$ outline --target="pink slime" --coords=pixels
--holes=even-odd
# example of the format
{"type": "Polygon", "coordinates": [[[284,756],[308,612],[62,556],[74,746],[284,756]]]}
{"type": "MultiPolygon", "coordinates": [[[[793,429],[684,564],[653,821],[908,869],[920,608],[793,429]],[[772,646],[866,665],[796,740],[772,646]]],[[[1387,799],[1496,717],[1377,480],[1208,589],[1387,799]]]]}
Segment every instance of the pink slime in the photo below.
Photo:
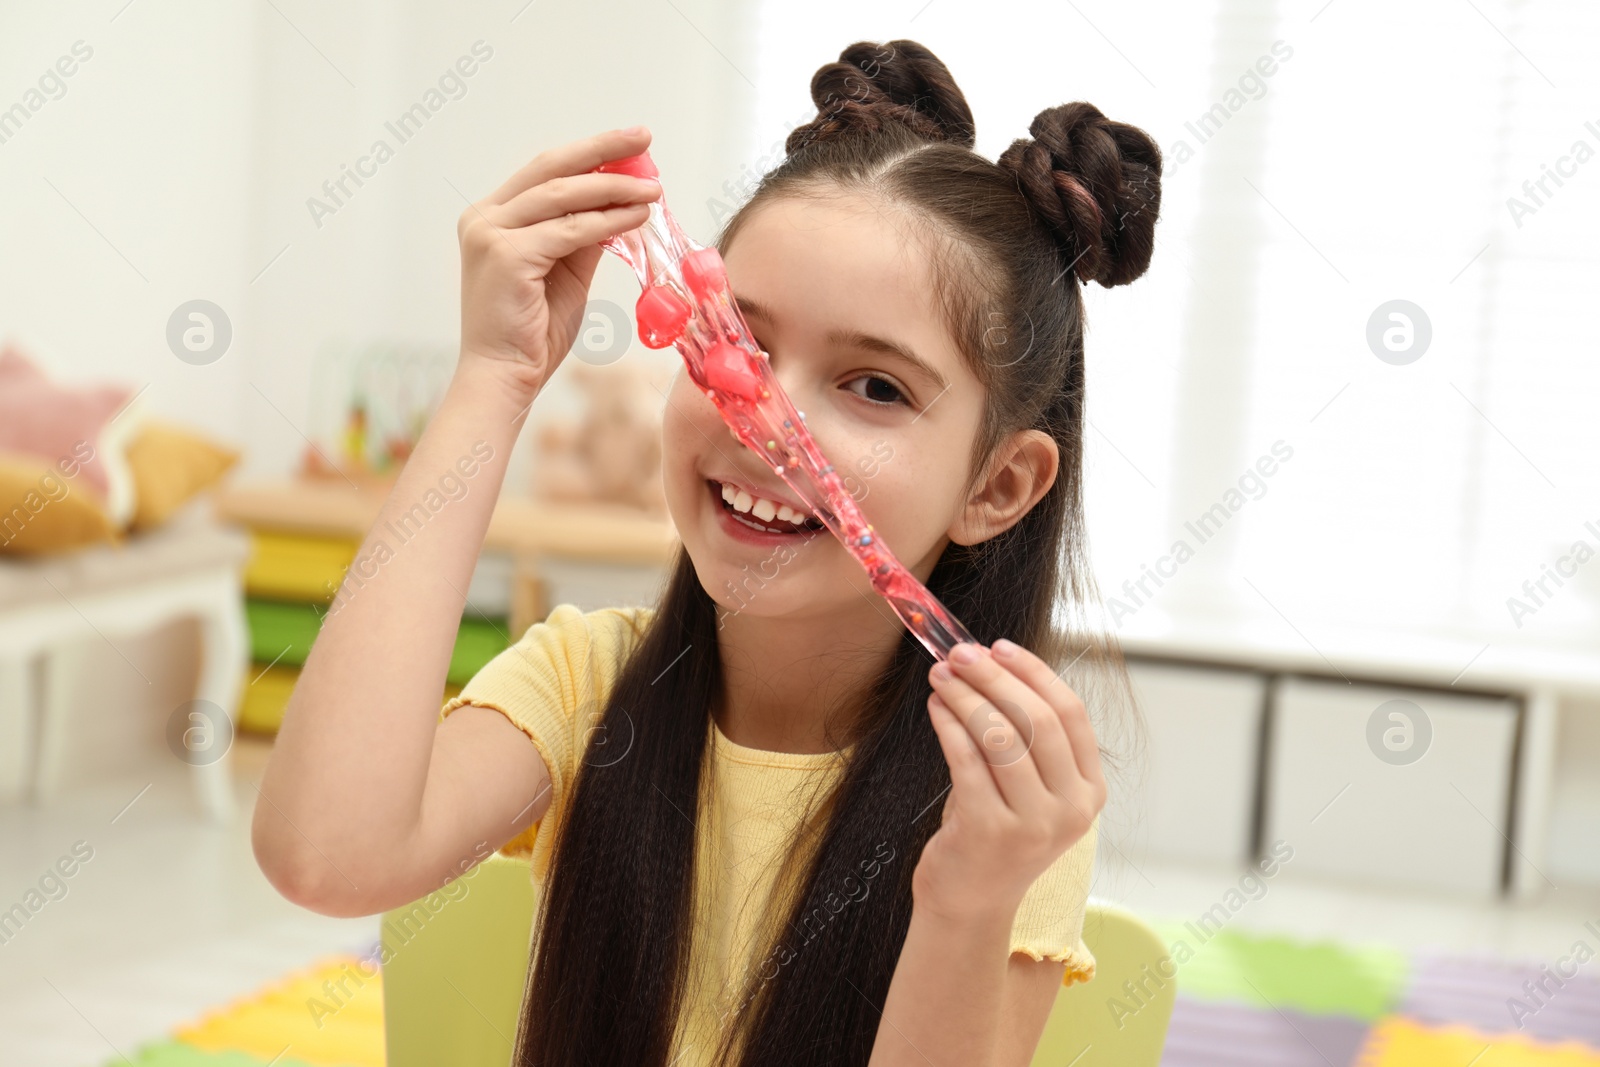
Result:
{"type": "MultiPolygon", "coordinates": [[[[638,228],[601,242],[631,266],[644,289],[635,309],[641,341],[653,349],[676,345],[694,382],[704,390],[735,434],[784,480],[865,569],[874,588],[937,659],[943,659],[955,644],[977,641],[873,533],[858,506],[805,427],[803,417],[787,397],[732,298],[720,253],[687,237],[666,207],[664,194],[651,204],[648,220],[638,228]]],[[[648,152],[600,165],[596,171],[659,178],[648,152]]]]}

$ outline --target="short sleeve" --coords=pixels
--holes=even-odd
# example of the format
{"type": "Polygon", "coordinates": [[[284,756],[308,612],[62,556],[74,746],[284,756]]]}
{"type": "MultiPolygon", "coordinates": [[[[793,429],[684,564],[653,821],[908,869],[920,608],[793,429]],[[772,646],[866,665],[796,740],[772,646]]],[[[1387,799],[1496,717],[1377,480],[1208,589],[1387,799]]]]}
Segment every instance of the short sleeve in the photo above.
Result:
{"type": "MultiPolygon", "coordinates": [[[[574,604],[564,603],[553,608],[545,620],[529,627],[519,640],[486,663],[441,710],[441,719],[466,704],[499,711],[530,738],[549,771],[552,797],[544,821],[561,810],[573,782],[588,732],[598,723],[623,660],[651,614],[648,608],[607,608],[585,613],[574,604]]],[[[530,856],[539,824],[534,824],[501,847],[502,855],[530,856]]]]}
{"type": "Polygon", "coordinates": [[[1059,857],[1027,889],[1013,923],[1011,953],[1022,952],[1036,960],[1062,961],[1066,964],[1063,976],[1063,986],[1091,980],[1095,971],[1095,959],[1081,939],[1092,873],[1098,825],[1097,821],[1083,837],[1059,857]]]}

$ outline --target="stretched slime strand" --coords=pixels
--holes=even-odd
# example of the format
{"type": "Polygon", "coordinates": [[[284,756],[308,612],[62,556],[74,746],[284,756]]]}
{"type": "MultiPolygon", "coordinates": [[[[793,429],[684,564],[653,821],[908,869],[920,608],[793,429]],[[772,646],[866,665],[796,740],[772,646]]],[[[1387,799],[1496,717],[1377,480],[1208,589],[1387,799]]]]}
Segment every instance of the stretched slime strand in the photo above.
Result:
{"type": "MultiPolygon", "coordinates": [[[[638,228],[602,242],[602,247],[629,263],[643,288],[635,309],[640,338],[650,348],[677,347],[693,380],[711,399],[734,434],[782,478],[863,567],[876,591],[887,601],[911,632],[940,660],[955,644],[977,640],[899,561],[875,534],[835,469],[823,455],[771,369],[768,355],[756,344],[732,297],[720,253],[687,237],[668,209],[664,194],[650,204],[648,219],[638,228]]],[[[600,165],[598,171],[659,178],[648,152],[600,165]]]]}

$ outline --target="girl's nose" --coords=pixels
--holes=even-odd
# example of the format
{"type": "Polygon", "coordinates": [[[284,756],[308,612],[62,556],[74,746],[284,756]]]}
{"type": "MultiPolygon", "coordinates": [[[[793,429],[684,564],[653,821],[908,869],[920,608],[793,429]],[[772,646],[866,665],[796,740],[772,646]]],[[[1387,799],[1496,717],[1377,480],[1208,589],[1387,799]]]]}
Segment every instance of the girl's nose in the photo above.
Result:
{"type": "MultiPolygon", "coordinates": [[[[774,366],[774,373],[789,400],[799,415],[798,423],[811,435],[824,456],[829,456],[830,433],[827,406],[818,394],[819,386],[813,382],[798,379],[802,376],[792,371],[781,371],[774,366]]],[[[729,440],[736,446],[749,447],[765,460],[768,454],[763,442],[748,446],[732,427],[724,423],[724,430],[729,440]]],[[[780,439],[776,455],[780,456],[791,450],[780,439]]],[[[775,458],[774,462],[782,462],[781,458],[775,458]]]]}
{"type": "MultiPolygon", "coordinates": [[[[783,359],[769,355],[769,366],[793,406],[802,411],[818,406],[818,395],[821,385],[814,374],[809,374],[803,360],[783,359]]],[[[808,425],[814,434],[817,427],[808,425]]]]}

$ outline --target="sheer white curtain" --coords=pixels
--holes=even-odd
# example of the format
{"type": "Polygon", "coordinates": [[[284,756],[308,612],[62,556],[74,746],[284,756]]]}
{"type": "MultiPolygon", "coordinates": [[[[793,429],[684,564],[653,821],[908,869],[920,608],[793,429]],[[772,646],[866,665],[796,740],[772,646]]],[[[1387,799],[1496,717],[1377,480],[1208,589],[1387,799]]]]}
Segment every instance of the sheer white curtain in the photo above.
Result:
{"type": "Polygon", "coordinates": [[[1246,509],[1227,578],[1248,581],[1289,618],[1567,637],[1593,620],[1600,561],[1546,585],[1535,601],[1521,587],[1567,556],[1577,539],[1600,548],[1600,370],[1591,308],[1600,264],[1600,162],[1579,163],[1600,151],[1600,74],[1592,55],[1600,39],[1600,8],[1577,1],[1393,4],[1337,0],[1283,13],[1280,33],[1297,48],[1271,117],[1261,172],[1239,175],[1232,196],[1257,203],[1266,220],[1258,268],[1254,342],[1247,353],[1248,440],[1291,439],[1297,452],[1264,507],[1246,509]],[[1376,357],[1366,338],[1370,316],[1392,299],[1420,307],[1432,330],[1429,345],[1415,361],[1397,365],[1376,357]],[[1508,610],[1513,595],[1535,611],[1508,610]]]}
{"type": "MultiPolygon", "coordinates": [[[[993,158],[1045,105],[1083,98],[1151,132],[1167,154],[1162,219],[1151,273],[1123,290],[1089,289],[1088,511],[1095,568],[1116,628],[1162,613],[1282,614],[1300,625],[1344,623],[1567,633],[1590,622],[1600,562],[1545,587],[1536,606],[1521,589],[1583,540],[1600,549],[1600,360],[1588,309],[1600,263],[1600,120],[1600,8],[1574,0],[1453,0],[1400,6],[1368,0],[1232,0],[1136,7],[1103,2],[971,5],[935,0],[923,6],[762,5],[751,26],[756,49],[750,177],[780,156],[782,134],[814,113],[806,91],[811,71],[854,39],[917,38],[946,60],[976,111],[980,151],[993,158]],[[1369,346],[1369,320],[1396,299],[1416,305],[1432,336],[1419,359],[1369,346]],[[1516,594],[1536,610],[1515,627],[1505,601],[1516,594]]],[[[1381,314],[1377,333],[1409,326],[1381,314]]]]}

